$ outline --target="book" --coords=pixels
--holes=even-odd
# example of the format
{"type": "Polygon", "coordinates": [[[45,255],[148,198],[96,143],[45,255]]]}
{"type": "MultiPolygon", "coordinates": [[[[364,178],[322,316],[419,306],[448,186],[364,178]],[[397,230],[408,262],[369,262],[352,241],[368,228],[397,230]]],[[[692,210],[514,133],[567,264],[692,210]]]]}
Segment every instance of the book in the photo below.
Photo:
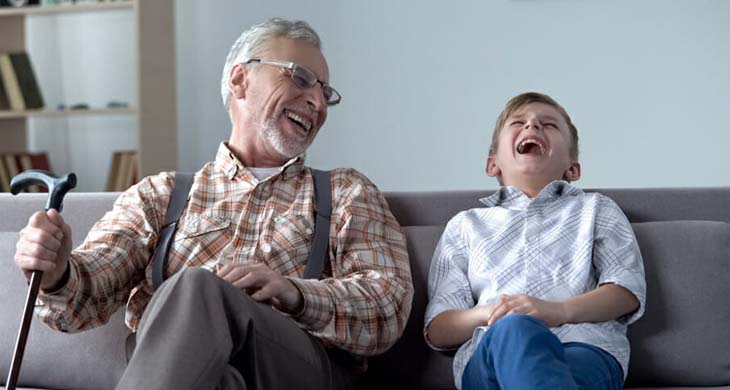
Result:
{"type": "Polygon", "coordinates": [[[6,167],[5,168],[4,158],[0,158],[0,192],[9,192],[10,190],[10,178],[8,175],[6,167]]]}
{"type": "Polygon", "coordinates": [[[0,77],[2,78],[5,92],[9,101],[11,110],[20,111],[25,109],[24,99],[11,61],[9,55],[5,53],[0,53],[0,77]]]}
{"type": "Polygon", "coordinates": [[[131,154],[127,152],[120,152],[121,154],[119,158],[119,169],[116,177],[114,191],[123,191],[127,188],[125,186],[127,177],[129,176],[129,172],[132,166],[131,154]]]}
{"type": "MultiPolygon", "coordinates": [[[[29,153],[20,153],[16,155],[16,161],[20,172],[28,171],[29,170],[34,169],[32,165],[32,161],[29,153]]],[[[27,187],[27,192],[41,192],[41,187],[37,185],[32,185],[27,187]]]]}
{"type": "Polygon", "coordinates": [[[32,169],[38,169],[47,171],[51,171],[48,155],[46,152],[37,152],[33,153],[28,153],[29,158],[30,157],[32,169]]]}
{"type": "Polygon", "coordinates": [[[126,179],[125,188],[122,190],[125,190],[138,182],[140,174],[139,162],[136,150],[129,153],[130,155],[131,165],[129,173],[126,179]]]}
{"type": "Polygon", "coordinates": [[[8,96],[5,90],[3,79],[2,75],[0,73],[0,111],[5,111],[10,110],[10,102],[8,98],[8,96]]]}
{"type": "Polygon", "coordinates": [[[125,191],[139,180],[140,174],[140,169],[136,150],[131,151],[117,151],[113,153],[109,174],[107,180],[106,191],[114,192],[125,191]]]}
{"type": "Polygon", "coordinates": [[[24,100],[25,109],[39,109],[44,107],[44,103],[39,86],[34,73],[30,59],[27,53],[23,52],[8,54],[11,63],[21,92],[24,100]]]}
{"type": "Polygon", "coordinates": [[[119,174],[120,166],[121,152],[114,152],[112,155],[111,167],[110,165],[109,173],[107,178],[106,191],[113,192],[117,191],[116,188],[116,184],[117,178],[119,174]]]}
{"type": "MultiPolygon", "coordinates": [[[[8,186],[7,191],[9,191],[9,184],[14,176],[24,171],[32,169],[40,169],[50,171],[50,166],[47,152],[16,152],[14,153],[0,153],[0,162],[2,166],[2,172],[0,172],[0,180],[4,180],[7,176],[7,182],[8,186]]],[[[33,185],[26,188],[25,192],[47,192],[47,188],[43,185],[33,185]]],[[[3,191],[2,183],[0,183],[0,191],[3,191]]]]}
{"type": "Polygon", "coordinates": [[[5,166],[7,170],[8,176],[11,180],[15,176],[20,172],[17,163],[15,156],[12,154],[6,154],[2,157],[4,158],[5,166]]]}

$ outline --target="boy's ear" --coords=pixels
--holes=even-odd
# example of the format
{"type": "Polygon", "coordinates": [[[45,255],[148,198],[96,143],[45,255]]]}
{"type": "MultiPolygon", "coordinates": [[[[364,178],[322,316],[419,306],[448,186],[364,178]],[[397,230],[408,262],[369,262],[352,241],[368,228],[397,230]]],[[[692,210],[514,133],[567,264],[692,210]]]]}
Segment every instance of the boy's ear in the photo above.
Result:
{"type": "Polygon", "coordinates": [[[230,74],[228,85],[232,98],[239,99],[244,99],[248,82],[247,73],[246,68],[241,64],[237,64],[232,67],[230,74]]]}
{"type": "Polygon", "coordinates": [[[501,170],[498,165],[497,165],[495,156],[489,155],[491,156],[488,156],[485,170],[487,175],[491,177],[497,177],[501,175],[501,170]]]}
{"type": "Polygon", "coordinates": [[[580,163],[576,161],[577,162],[572,162],[571,164],[564,173],[563,180],[568,181],[566,182],[571,182],[579,180],[581,176],[581,167],[580,163]]]}

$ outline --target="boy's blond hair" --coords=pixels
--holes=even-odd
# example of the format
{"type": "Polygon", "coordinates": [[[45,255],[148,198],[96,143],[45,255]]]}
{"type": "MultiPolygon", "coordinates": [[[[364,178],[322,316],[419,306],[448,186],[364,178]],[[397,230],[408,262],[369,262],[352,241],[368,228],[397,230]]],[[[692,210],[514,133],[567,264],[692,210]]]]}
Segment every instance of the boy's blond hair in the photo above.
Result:
{"type": "Polygon", "coordinates": [[[570,147],[570,157],[577,161],[579,152],[578,147],[578,133],[576,128],[566,110],[558,103],[548,95],[535,92],[528,92],[516,96],[509,100],[500,114],[497,119],[493,134],[492,141],[489,151],[489,155],[492,156],[496,154],[500,135],[503,127],[508,118],[515,112],[526,105],[533,103],[542,103],[554,107],[563,117],[568,125],[572,139],[572,143],[570,147]]]}

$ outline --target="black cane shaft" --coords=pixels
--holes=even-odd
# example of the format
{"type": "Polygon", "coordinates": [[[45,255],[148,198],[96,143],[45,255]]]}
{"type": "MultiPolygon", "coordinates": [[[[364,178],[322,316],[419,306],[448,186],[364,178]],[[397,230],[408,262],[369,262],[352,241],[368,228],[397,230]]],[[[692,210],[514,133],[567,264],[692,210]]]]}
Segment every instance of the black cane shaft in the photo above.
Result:
{"type": "Polygon", "coordinates": [[[24,353],[26,343],[34,310],[35,302],[38,294],[43,273],[42,271],[33,271],[31,277],[30,284],[21,322],[20,331],[17,338],[7,383],[6,390],[15,390],[24,353]]]}

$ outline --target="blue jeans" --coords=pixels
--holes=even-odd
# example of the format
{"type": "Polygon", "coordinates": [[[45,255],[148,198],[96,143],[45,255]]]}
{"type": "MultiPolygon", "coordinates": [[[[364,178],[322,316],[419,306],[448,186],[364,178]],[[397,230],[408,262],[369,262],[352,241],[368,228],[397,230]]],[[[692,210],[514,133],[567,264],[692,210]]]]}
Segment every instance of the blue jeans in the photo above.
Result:
{"type": "Polygon", "coordinates": [[[506,389],[510,390],[531,389],[580,389],[611,390],[623,388],[623,371],[616,359],[604,350],[588,344],[573,342],[563,344],[542,321],[528,315],[510,314],[497,321],[486,333],[465,368],[462,379],[462,390],[506,389]]]}

